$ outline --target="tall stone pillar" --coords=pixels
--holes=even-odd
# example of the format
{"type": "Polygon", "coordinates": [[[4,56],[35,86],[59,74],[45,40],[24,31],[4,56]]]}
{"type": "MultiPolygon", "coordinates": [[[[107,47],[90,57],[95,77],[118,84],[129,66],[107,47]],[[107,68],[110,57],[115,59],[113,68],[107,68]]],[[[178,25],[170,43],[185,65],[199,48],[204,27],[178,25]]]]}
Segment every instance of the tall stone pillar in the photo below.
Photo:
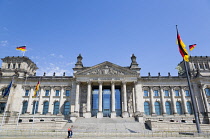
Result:
{"type": "Polygon", "coordinates": [[[161,98],[162,110],[162,114],[165,115],[166,115],[166,109],[165,105],[164,92],[162,87],[160,85],[160,94],[161,98]]]}
{"type": "Polygon", "coordinates": [[[154,98],[153,91],[152,87],[149,87],[150,91],[150,101],[151,111],[151,115],[155,115],[155,111],[154,102],[154,98]]]}
{"type": "Polygon", "coordinates": [[[76,82],[76,93],[75,104],[75,108],[74,112],[75,116],[79,117],[79,102],[80,88],[80,82],[76,82]]]}
{"type": "Polygon", "coordinates": [[[91,90],[92,90],[91,86],[91,82],[90,81],[86,83],[88,84],[87,88],[87,105],[86,103],[87,107],[87,110],[85,116],[85,118],[90,118],[91,116],[91,90]]]}
{"type": "Polygon", "coordinates": [[[135,102],[135,113],[134,115],[135,117],[138,121],[139,122],[143,123],[143,118],[144,108],[143,97],[142,86],[140,83],[139,85],[137,80],[135,83],[134,81],[134,90],[135,96],[134,94],[135,102]]]}
{"type": "Polygon", "coordinates": [[[123,104],[124,110],[122,114],[123,119],[124,118],[129,117],[128,113],[127,102],[127,95],[126,82],[122,82],[123,86],[123,104]]]}
{"type": "Polygon", "coordinates": [[[98,102],[99,106],[99,108],[98,106],[99,110],[97,114],[97,118],[102,118],[103,117],[102,106],[102,100],[103,102],[102,97],[102,83],[100,80],[99,85],[99,97],[98,95],[99,99],[99,104],[98,102]]]}
{"type": "Polygon", "coordinates": [[[53,106],[54,108],[53,102],[54,104],[53,99],[53,94],[55,94],[54,89],[54,87],[52,85],[50,88],[50,92],[49,105],[48,113],[53,114],[53,106]]]}
{"type": "Polygon", "coordinates": [[[33,87],[31,87],[28,101],[28,105],[27,112],[28,114],[32,114],[32,110],[33,104],[32,105],[33,101],[32,98],[34,91],[33,87]]]}
{"type": "Polygon", "coordinates": [[[62,85],[60,93],[60,101],[59,110],[59,114],[62,114],[64,111],[64,104],[63,99],[64,101],[63,97],[64,93],[64,87],[62,85]],[[63,106],[63,107],[62,108],[62,106],[63,106]]]}
{"type": "Polygon", "coordinates": [[[44,91],[43,87],[40,87],[39,99],[38,102],[39,102],[38,105],[38,113],[41,114],[42,114],[43,109],[43,105],[41,104],[43,104],[42,99],[44,92],[44,91]]]}
{"type": "Polygon", "coordinates": [[[115,105],[115,84],[112,80],[111,85],[111,118],[115,118],[116,116],[116,111],[115,108],[116,110],[115,105]]]}
{"type": "Polygon", "coordinates": [[[184,109],[184,114],[188,114],[186,103],[186,100],[184,90],[182,86],[181,88],[181,96],[182,102],[184,109]]]}
{"type": "Polygon", "coordinates": [[[171,98],[172,104],[172,108],[173,114],[177,114],[176,104],[175,100],[174,91],[173,87],[170,87],[171,98]]]}

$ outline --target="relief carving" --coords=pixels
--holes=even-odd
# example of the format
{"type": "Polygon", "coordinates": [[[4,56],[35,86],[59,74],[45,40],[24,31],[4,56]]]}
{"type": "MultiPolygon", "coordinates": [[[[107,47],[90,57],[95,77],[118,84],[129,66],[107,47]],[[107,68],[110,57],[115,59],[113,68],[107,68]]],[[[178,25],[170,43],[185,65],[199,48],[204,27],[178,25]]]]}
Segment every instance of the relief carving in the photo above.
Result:
{"type": "Polygon", "coordinates": [[[104,68],[96,69],[87,73],[86,75],[92,75],[90,74],[96,75],[96,74],[111,75],[123,75],[125,74],[121,71],[119,71],[111,67],[106,65],[107,66],[102,67],[104,68]]]}

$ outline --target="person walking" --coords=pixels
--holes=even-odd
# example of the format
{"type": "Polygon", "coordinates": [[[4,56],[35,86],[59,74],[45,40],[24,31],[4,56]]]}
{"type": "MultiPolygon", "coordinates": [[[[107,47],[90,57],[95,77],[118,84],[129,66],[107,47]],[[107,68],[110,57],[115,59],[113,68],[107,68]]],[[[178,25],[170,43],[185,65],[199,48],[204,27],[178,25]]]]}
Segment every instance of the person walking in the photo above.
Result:
{"type": "Polygon", "coordinates": [[[72,131],[70,127],[68,129],[68,138],[72,138],[72,131]]]}

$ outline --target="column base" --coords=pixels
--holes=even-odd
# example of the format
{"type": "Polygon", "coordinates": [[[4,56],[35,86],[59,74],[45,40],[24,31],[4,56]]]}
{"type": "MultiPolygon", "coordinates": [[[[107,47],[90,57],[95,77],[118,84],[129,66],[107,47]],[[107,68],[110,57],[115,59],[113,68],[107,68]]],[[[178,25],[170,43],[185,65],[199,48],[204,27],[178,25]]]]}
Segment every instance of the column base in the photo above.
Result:
{"type": "Polygon", "coordinates": [[[98,112],[97,114],[97,118],[103,118],[103,113],[102,112],[98,112]]]}
{"type": "Polygon", "coordinates": [[[86,112],[84,115],[85,118],[91,118],[91,113],[90,112],[86,112]]]}
{"type": "Polygon", "coordinates": [[[73,117],[79,117],[79,112],[75,112],[71,114],[73,117]]]}
{"type": "Polygon", "coordinates": [[[122,115],[123,118],[128,118],[129,116],[128,112],[123,112],[122,115]]]}
{"type": "Polygon", "coordinates": [[[116,112],[111,112],[111,118],[116,118],[116,112]]]}

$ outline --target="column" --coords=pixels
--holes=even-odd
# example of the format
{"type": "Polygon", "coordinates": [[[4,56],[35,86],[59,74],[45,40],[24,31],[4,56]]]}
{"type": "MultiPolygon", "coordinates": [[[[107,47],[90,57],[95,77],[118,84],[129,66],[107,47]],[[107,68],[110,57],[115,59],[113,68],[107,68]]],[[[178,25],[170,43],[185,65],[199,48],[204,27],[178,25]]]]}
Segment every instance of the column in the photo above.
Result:
{"type": "Polygon", "coordinates": [[[135,87],[134,85],[135,92],[135,107],[136,105],[135,111],[136,109],[135,114],[138,114],[143,111],[140,111],[140,102],[141,104],[140,99],[141,99],[139,93],[138,95],[137,82],[134,82],[135,87]]]}
{"type": "Polygon", "coordinates": [[[154,104],[154,100],[153,95],[154,97],[153,92],[153,91],[152,87],[149,87],[150,91],[150,101],[151,111],[151,115],[155,115],[155,109],[154,104]]]}
{"type": "Polygon", "coordinates": [[[87,105],[86,103],[87,107],[87,110],[85,116],[85,118],[90,118],[91,116],[91,90],[92,90],[91,86],[91,82],[90,81],[86,83],[88,84],[87,88],[87,105]]]}
{"type": "Polygon", "coordinates": [[[133,111],[135,114],[136,110],[136,104],[135,91],[135,85],[132,89],[132,95],[133,107],[133,111]]]}
{"type": "Polygon", "coordinates": [[[205,106],[204,106],[206,114],[207,113],[209,112],[209,107],[206,94],[205,91],[205,87],[207,86],[203,85],[201,86],[201,90],[203,97],[205,106]]]}
{"type": "Polygon", "coordinates": [[[60,93],[60,101],[59,110],[59,114],[62,114],[64,111],[64,107],[61,106],[64,106],[63,97],[64,91],[64,87],[62,85],[60,93]],[[63,108],[63,109],[62,110],[62,108],[63,108]]]}
{"type": "Polygon", "coordinates": [[[51,86],[50,91],[49,105],[48,113],[51,114],[53,114],[53,106],[54,108],[53,101],[53,94],[56,94],[54,92],[54,88],[55,87],[51,86]]]}
{"type": "Polygon", "coordinates": [[[41,104],[43,104],[42,99],[43,93],[44,95],[44,91],[43,87],[40,87],[39,98],[39,99],[38,103],[39,101],[38,106],[38,113],[41,114],[42,114],[43,109],[43,105],[41,104]]]}
{"type": "Polygon", "coordinates": [[[174,91],[173,87],[170,87],[171,99],[172,103],[170,104],[172,104],[172,108],[173,114],[177,114],[176,105],[174,93],[174,91]]]}
{"type": "Polygon", "coordinates": [[[103,102],[102,97],[102,82],[99,82],[99,97],[98,95],[99,99],[99,110],[97,114],[97,118],[102,118],[103,117],[102,106],[102,100],[103,102]]]}
{"type": "Polygon", "coordinates": [[[29,98],[28,101],[27,113],[30,114],[32,114],[32,110],[33,104],[32,105],[33,101],[32,103],[32,98],[34,90],[33,87],[31,87],[30,92],[29,98]]]}
{"type": "Polygon", "coordinates": [[[111,85],[111,118],[115,118],[116,117],[115,104],[115,84],[112,80],[111,85]]]}
{"type": "Polygon", "coordinates": [[[123,102],[124,110],[122,114],[123,119],[124,118],[129,117],[128,113],[127,104],[127,93],[126,86],[126,82],[122,82],[123,86],[123,100],[124,104],[123,102]]]}
{"type": "Polygon", "coordinates": [[[186,103],[186,100],[184,90],[182,86],[181,89],[181,97],[183,106],[184,108],[184,112],[183,110],[184,114],[188,114],[186,103]]]}
{"type": "Polygon", "coordinates": [[[165,115],[166,115],[166,109],[165,105],[164,92],[162,87],[160,85],[160,94],[161,98],[162,110],[162,114],[165,115]]]}
{"type": "Polygon", "coordinates": [[[76,91],[75,104],[75,111],[74,109],[75,116],[79,117],[79,102],[80,88],[80,82],[76,82],[76,91]]]}

